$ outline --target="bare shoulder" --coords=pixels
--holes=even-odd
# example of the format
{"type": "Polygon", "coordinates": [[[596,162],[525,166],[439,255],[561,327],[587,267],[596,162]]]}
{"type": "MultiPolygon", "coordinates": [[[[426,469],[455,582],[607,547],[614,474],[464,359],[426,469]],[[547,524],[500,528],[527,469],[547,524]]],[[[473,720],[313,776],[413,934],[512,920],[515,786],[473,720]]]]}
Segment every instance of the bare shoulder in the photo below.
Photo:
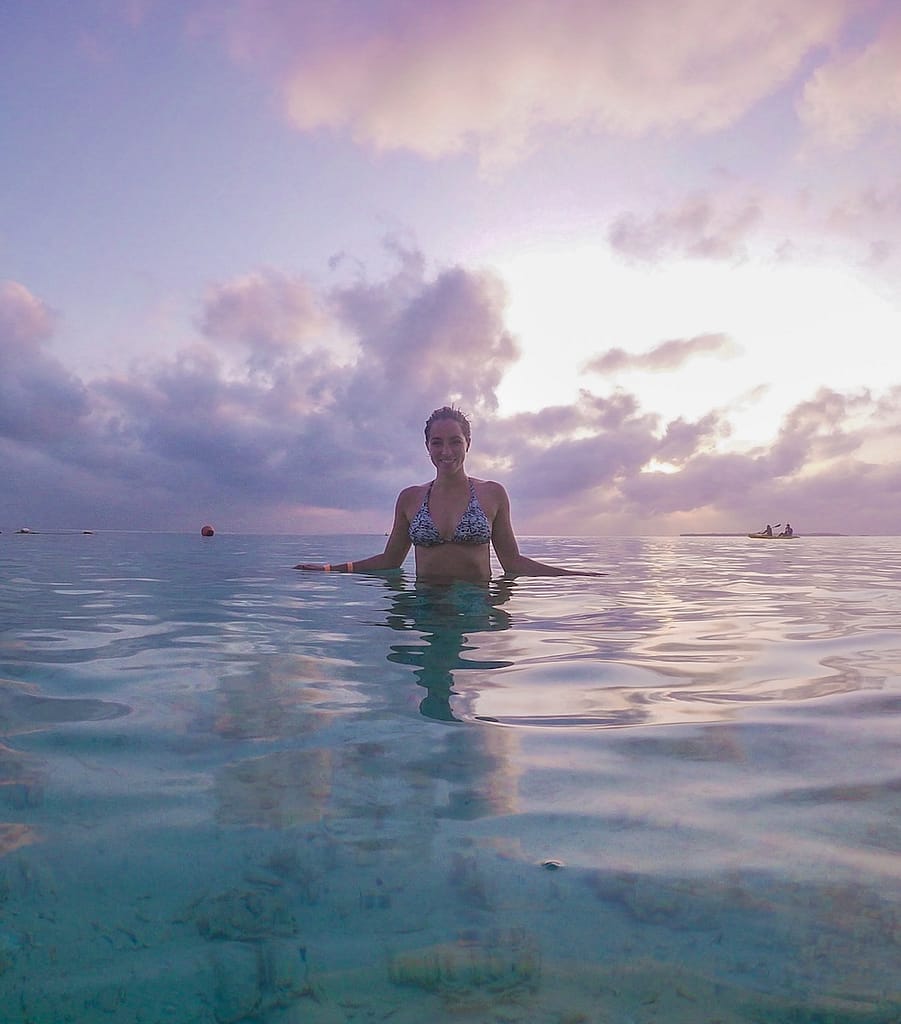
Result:
{"type": "Polygon", "coordinates": [[[415,484],[404,488],[400,492],[398,496],[398,500],[405,500],[411,497],[422,495],[428,487],[428,484],[415,484]]]}
{"type": "Polygon", "coordinates": [[[475,477],[470,477],[471,481],[481,494],[482,491],[487,494],[506,495],[506,489],[499,483],[492,480],[486,480],[475,477]]]}
{"type": "Polygon", "coordinates": [[[472,482],[476,490],[477,495],[484,508],[489,506],[495,511],[507,505],[509,500],[505,488],[499,482],[471,477],[472,482]]]}
{"type": "Polygon", "coordinates": [[[411,485],[403,489],[399,494],[396,503],[397,508],[409,513],[411,509],[415,510],[421,503],[428,489],[428,483],[411,485]]]}

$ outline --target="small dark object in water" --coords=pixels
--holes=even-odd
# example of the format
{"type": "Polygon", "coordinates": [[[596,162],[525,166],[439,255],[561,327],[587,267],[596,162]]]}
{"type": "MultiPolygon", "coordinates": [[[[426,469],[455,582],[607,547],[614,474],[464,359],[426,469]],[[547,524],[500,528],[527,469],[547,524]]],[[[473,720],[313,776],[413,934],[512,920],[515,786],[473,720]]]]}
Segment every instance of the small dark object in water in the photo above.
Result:
{"type": "Polygon", "coordinates": [[[541,866],[547,870],[554,871],[561,869],[563,866],[563,862],[555,859],[549,859],[542,862],[541,866]]]}
{"type": "Polygon", "coordinates": [[[201,535],[205,537],[212,537],[215,531],[213,527],[209,525],[204,525],[201,530],[201,535]]]}

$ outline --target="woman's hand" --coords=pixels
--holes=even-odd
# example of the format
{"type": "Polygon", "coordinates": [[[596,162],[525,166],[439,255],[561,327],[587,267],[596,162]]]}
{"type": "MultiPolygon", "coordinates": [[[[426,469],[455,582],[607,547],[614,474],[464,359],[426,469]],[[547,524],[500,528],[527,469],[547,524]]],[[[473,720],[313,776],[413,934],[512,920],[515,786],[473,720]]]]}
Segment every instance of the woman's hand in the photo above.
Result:
{"type": "Polygon", "coordinates": [[[298,569],[327,572],[331,571],[350,572],[354,572],[354,563],[349,561],[344,563],[334,564],[327,563],[323,564],[309,563],[301,563],[292,567],[298,569]]]}

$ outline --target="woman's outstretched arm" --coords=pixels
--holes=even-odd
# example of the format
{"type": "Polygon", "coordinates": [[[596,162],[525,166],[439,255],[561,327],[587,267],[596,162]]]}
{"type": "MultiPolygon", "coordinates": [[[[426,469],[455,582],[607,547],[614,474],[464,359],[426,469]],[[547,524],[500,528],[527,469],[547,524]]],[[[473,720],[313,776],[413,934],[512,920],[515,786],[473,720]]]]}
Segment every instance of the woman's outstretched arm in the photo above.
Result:
{"type": "Polygon", "coordinates": [[[411,544],[408,534],[409,523],[405,510],[405,491],[398,496],[395,508],[394,522],[383,552],[360,560],[335,563],[301,563],[293,567],[296,569],[319,571],[366,572],[397,569],[401,566],[409,551],[411,544]]]}
{"type": "Polygon", "coordinates": [[[498,507],[492,527],[492,543],[506,575],[553,576],[573,575],[584,576],[602,576],[607,574],[598,572],[573,570],[544,563],[521,554],[512,525],[509,499],[504,488],[496,484],[500,491],[498,507]]]}

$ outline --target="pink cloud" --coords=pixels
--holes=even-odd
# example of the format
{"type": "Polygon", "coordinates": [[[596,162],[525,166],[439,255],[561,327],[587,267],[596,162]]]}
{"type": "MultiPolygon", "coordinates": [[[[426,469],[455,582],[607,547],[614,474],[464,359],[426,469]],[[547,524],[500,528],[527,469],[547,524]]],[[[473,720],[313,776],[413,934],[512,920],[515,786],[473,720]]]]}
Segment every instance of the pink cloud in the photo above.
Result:
{"type": "Polygon", "coordinates": [[[49,308],[23,285],[14,280],[0,281],[0,352],[33,349],[38,347],[52,335],[55,317],[49,308]]]}
{"type": "Polygon", "coordinates": [[[798,107],[799,116],[815,139],[827,145],[846,148],[851,146],[864,136],[880,128],[897,129],[901,124],[901,15],[896,10],[879,28],[872,41],[854,53],[843,55],[817,69],[805,86],[798,107]]]}
{"type": "Polygon", "coordinates": [[[898,239],[901,234],[901,185],[897,181],[884,187],[868,186],[844,197],[826,214],[824,230],[853,240],[865,247],[861,262],[872,268],[885,267],[891,277],[896,278],[896,266],[894,262],[899,253],[898,239]]]}
{"type": "Polygon", "coordinates": [[[272,270],[252,272],[239,278],[210,288],[206,296],[201,322],[201,331],[210,338],[239,343],[254,349],[277,350],[300,346],[303,342],[325,335],[331,323],[331,319],[321,299],[304,278],[291,276],[272,270]]]}
{"type": "Polygon", "coordinates": [[[300,13],[295,3],[244,1],[219,18],[231,52],[240,59],[276,67],[287,115],[300,130],[334,129],[378,150],[410,149],[432,159],[476,148],[486,162],[508,161],[532,145],[540,131],[562,125],[632,136],[654,131],[710,132],[733,123],[761,99],[786,83],[813,49],[833,42],[851,8],[848,0],[815,0],[791,4],[770,0],[744,5],[725,0],[687,0],[675,6],[654,0],[590,4],[577,0],[524,0],[516,5],[445,0],[413,5],[397,0],[365,5],[346,0],[300,13]]]}

